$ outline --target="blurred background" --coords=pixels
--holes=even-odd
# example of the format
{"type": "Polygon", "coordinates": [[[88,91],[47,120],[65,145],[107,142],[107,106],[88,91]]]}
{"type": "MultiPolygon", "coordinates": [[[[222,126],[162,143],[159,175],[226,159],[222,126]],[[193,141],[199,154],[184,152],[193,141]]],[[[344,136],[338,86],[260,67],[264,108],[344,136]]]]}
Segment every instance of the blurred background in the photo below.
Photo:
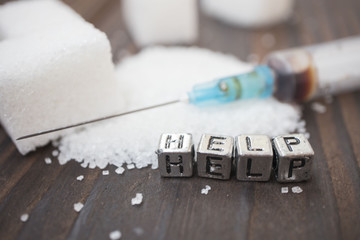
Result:
{"type": "Polygon", "coordinates": [[[168,1],[164,0],[125,0],[121,1],[107,0],[65,0],[65,2],[98,28],[107,33],[112,45],[114,56],[116,62],[125,56],[139,51],[142,47],[154,44],[161,44],[172,45],[176,44],[189,45],[194,45],[226,53],[232,54],[245,61],[257,62],[270,51],[326,41],[358,34],[360,26],[359,1],[353,0],[321,0],[317,1],[305,0],[298,1],[294,0],[276,0],[272,1],[260,0],[228,0],[224,1],[208,0],[201,1],[189,0],[168,1]]]}

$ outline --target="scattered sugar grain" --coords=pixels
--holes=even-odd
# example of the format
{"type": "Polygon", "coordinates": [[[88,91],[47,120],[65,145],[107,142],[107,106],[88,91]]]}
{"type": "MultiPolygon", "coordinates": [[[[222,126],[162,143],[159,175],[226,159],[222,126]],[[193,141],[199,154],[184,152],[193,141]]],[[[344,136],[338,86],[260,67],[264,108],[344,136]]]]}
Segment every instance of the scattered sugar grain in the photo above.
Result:
{"type": "Polygon", "coordinates": [[[57,157],[59,155],[59,151],[57,150],[53,150],[52,152],[52,156],[55,157],[57,157]]]}
{"type": "Polygon", "coordinates": [[[203,194],[207,195],[208,193],[211,189],[212,188],[208,185],[206,185],[205,188],[201,189],[201,194],[203,194]]]}
{"type": "Polygon", "coordinates": [[[23,222],[27,222],[29,218],[29,214],[22,214],[20,218],[21,221],[23,222]]]}
{"type": "Polygon", "coordinates": [[[135,165],[133,164],[128,164],[127,166],[127,170],[128,168],[130,170],[135,168],[135,165]]]}
{"type": "Polygon", "coordinates": [[[76,212],[80,212],[84,206],[81,202],[76,203],[74,205],[74,209],[76,212]]]}
{"type": "Polygon", "coordinates": [[[316,112],[320,114],[324,114],[327,110],[326,106],[318,102],[315,102],[311,104],[311,109],[316,112]]]}
{"type": "Polygon", "coordinates": [[[114,171],[118,174],[123,174],[125,170],[123,167],[119,167],[114,171]]]}
{"type": "Polygon", "coordinates": [[[52,162],[51,158],[47,157],[44,159],[44,160],[47,165],[48,163],[48,165],[52,163],[52,162]]]}
{"type": "Polygon", "coordinates": [[[135,227],[133,230],[137,236],[140,236],[144,234],[144,230],[143,229],[139,227],[135,227]]]}
{"type": "Polygon", "coordinates": [[[289,190],[288,187],[281,187],[281,193],[288,193],[289,190]]]}
{"type": "Polygon", "coordinates": [[[304,191],[300,188],[302,187],[296,186],[294,187],[292,187],[292,192],[295,193],[300,193],[304,191]]]}
{"type": "MultiPolygon", "coordinates": [[[[208,132],[233,136],[245,132],[249,134],[265,134],[271,137],[296,131],[302,123],[300,110],[298,106],[280,102],[274,99],[256,99],[240,101],[222,105],[199,108],[190,104],[181,103],[167,106],[122,117],[87,126],[83,130],[72,133],[62,138],[60,142],[58,160],[63,164],[71,160],[79,162],[81,166],[90,168],[103,167],[106,163],[117,167],[134,164],[138,168],[149,166],[153,169],[158,168],[158,161],[154,152],[157,148],[159,138],[162,132],[192,132],[194,142],[198,142],[202,134],[208,132]],[[213,124],[204,124],[211,119],[213,124]]],[[[195,84],[226,76],[243,73],[252,69],[251,65],[240,61],[233,56],[198,48],[170,47],[154,47],[146,49],[134,56],[126,58],[116,67],[117,82],[126,101],[127,108],[120,111],[125,111],[168,101],[181,96],[195,84]]]]}
{"type": "Polygon", "coordinates": [[[118,230],[114,230],[116,231],[112,231],[109,235],[109,238],[112,240],[116,240],[120,239],[122,235],[120,231],[118,230]]]}
{"type": "Polygon", "coordinates": [[[141,193],[136,193],[136,196],[135,197],[131,199],[131,204],[134,205],[138,205],[142,203],[143,199],[143,194],[141,193]]]}
{"type": "Polygon", "coordinates": [[[109,170],[103,170],[102,173],[102,175],[106,176],[104,175],[109,175],[109,170]]]}
{"type": "Polygon", "coordinates": [[[84,175],[80,175],[76,178],[78,181],[82,181],[84,179],[84,175]]]}

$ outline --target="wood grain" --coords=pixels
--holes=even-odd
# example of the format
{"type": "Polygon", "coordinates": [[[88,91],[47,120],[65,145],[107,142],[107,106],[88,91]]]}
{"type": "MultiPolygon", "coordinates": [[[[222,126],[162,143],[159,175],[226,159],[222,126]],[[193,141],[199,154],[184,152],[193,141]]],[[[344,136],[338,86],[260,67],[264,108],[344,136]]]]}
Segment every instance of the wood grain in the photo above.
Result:
{"type": "MultiPolygon", "coordinates": [[[[0,239],[107,239],[111,231],[118,229],[122,232],[123,239],[360,239],[360,203],[360,91],[335,97],[333,103],[327,106],[327,112],[323,114],[312,112],[310,103],[303,105],[303,117],[306,121],[308,130],[311,135],[310,141],[316,153],[313,169],[313,178],[306,183],[282,185],[276,182],[273,177],[268,183],[254,183],[238,182],[234,177],[228,181],[220,181],[195,177],[188,179],[161,179],[157,170],[146,169],[126,171],[123,175],[114,174],[115,167],[109,167],[110,175],[104,177],[99,169],[82,169],[78,163],[72,162],[62,166],[55,161],[50,165],[44,164],[44,158],[51,155],[52,147],[47,146],[25,157],[19,154],[1,126],[0,129],[0,239]],[[280,194],[281,186],[301,186],[304,191],[300,194],[280,194]],[[131,206],[130,202],[137,192],[144,193],[144,202],[139,206],[131,206]],[[81,201],[85,206],[79,214],[74,211],[72,205],[81,201]],[[200,190],[207,184],[213,187],[208,195],[201,195],[200,190]],[[19,216],[24,213],[31,214],[28,222],[22,223],[19,216]],[[84,175],[85,179],[81,182],[76,180],[77,175],[84,175]],[[144,233],[137,236],[135,229],[142,228],[144,233]]],[[[256,54],[260,59],[273,50],[321,42],[347,36],[360,34],[360,2],[356,0],[303,0],[297,2],[293,19],[287,23],[266,29],[241,29],[224,24],[200,13],[200,36],[197,42],[198,46],[234,55],[244,60],[251,54],[256,54]],[[261,39],[266,34],[271,34],[277,39],[273,47],[264,47],[261,39]]],[[[127,31],[121,15],[121,2],[114,0],[66,0],[66,2],[85,18],[107,34],[112,45],[114,62],[118,62],[125,56],[138,51],[127,31]]]]}

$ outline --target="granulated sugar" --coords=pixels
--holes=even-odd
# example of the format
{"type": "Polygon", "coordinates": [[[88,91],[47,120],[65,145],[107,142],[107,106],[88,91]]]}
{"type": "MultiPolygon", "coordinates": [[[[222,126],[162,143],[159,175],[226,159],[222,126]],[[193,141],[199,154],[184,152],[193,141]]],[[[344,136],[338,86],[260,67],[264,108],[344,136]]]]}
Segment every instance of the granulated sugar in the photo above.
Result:
{"type": "MultiPolygon", "coordinates": [[[[151,165],[153,169],[157,167],[157,158],[155,153],[161,133],[168,132],[178,133],[184,132],[193,134],[195,146],[198,144],[201,134],[206,133],[235,136],[239,134],[265,134],[271,137],[282,134],[294,132],[300,127],[303,132],[305,124],[301,119],[301,113],[297,106],[281,103],[274,99],[258,100],[260,99],[239,101],[224,105],[199,108],[185,103],[181,103],[134,114],[88,126],[83,131],[77,132],[62,138],[59,147],[60,153],[58,158],[61,165],[73,159],[80,163],[82,167],[99,168],[103,169],[109,164],[130,169],[133,163],[137,169],[151,165]]],[[[126,103],[127,109],[118,110],[121,112],[177,99],[190,90],[195,83],[204,82],[217,78],[245,72],[251,69],[250,65],[242,62],[231,56],[213,52],[209,50],[194,48],[174,48],[157,47],[144,50],[137,55],[127,58],[117,66],[117,77],[120,90],[126,103]]]]}

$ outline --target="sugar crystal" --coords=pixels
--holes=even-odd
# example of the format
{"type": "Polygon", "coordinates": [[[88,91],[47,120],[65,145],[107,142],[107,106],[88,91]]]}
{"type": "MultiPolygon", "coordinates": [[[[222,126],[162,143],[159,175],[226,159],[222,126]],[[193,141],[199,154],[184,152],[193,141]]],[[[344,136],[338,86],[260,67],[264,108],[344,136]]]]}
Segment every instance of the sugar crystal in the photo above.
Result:
{"type": "Polygon", "coordinates": [[[205,188],[201,189],[201,194],[203,194],[207,195],[209,191],[210,189],[211,191],[211,187],[208,185],[206,185],[205,188]]]}
{"type": "Polygon", "coordinates": [[[282,187],[281,189],[281,193],[288,193],[289,190],[288,187],[282,187]]]}
{"type": "Polygon", "coordinates": [[[319,102],[315,102],[311,104],[311,109],[316,112],[320,114],[324,114],[327,110],[326,106],[322,104],[319,102]]]}
{"type": "Polygon", "coordinates": [[[116,231],[112,231],[109,235],[109,238],[112,240],[116,240],[120,239],[122,235],[120,231],[118,230],[114,230],[116,231]]]}
{"type": "Polygon", "coordinates": [[[20,219],[22,222],[26,222],[29,218],[29,214],[22,214],[20,218],[20,219]]]}
{"type": "Polygon", "coordinates": [[[142,203],[143,198],[143,194],[141,193],[136,193],[136,196],[135,197],[131,199],[131,204],[134,205],[138,205],[142,203]]]}
{"type": "Polygon", "coordinates": [[[47,165],[51,164],[52,162],[52,160],[48,157],[47,156],[44,160],[47,165]]]}
{"type": "Polygon", "coordinates": [[[52,156],[55,157],[57,157],[59,155],[59,151],[57,150],[53,150],[52,152],[52,156]]]}
{"type": "Polygon", "coordinates": [[[133,164],[128,164],[127,166],[127,170],[128,168],[130,170],[135,168],[135,165],[133,164]]]}
{"type": "Polygon", "coordinates": [[[117,174],[121,174],[126,170],[122,167],[117,168],[115,171],[117,174]]]}
{"type": "Polygon", "coordinates": [[[84,205],[80,202],[74,204],[74,209],[76,212],[80,212],[82,209],[84,205]]]}
{"type": "Polygon", "coordinates": [[[295,193],[300,193],[304,191],[300,188],[302,187],[296,186],[294,187],[292,187],[292,192],[295,193]]]}
{"type": "Polygon", "coordinates": [[[84,175],[80,175],[76,178],[78,181],[82,181],[84,179],[84,175]]]}

